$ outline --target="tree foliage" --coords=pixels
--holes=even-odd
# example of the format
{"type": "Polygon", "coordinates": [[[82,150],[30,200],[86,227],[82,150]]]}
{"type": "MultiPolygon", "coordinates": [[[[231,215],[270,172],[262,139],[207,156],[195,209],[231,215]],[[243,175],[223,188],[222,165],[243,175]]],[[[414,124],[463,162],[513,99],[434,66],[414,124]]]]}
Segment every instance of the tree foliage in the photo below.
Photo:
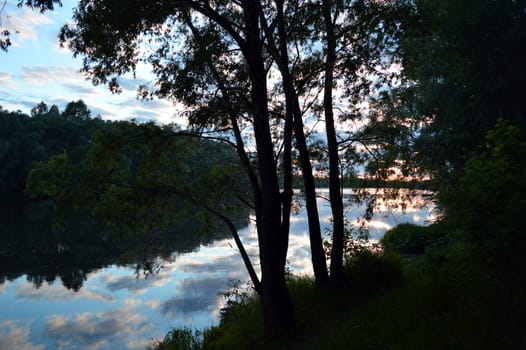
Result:
{"type": "Polygon", "coordinates": [[[138,125],[132,122],[106,122],[88,117],[91,113],[82,100],[68,103],[63,113],[54,105],[49,107],[43,101],[33,108],[32,116],[0,109],[0,161],[2,165],[0,176],[0,210],[2,214],[0,222],[0,282],[17,278],[24,273],[37,289],[44,283],[60,278],[65,287],[76,290],[81,288],[89,272],[108,264],[132,265],[138,274],[154,273],[158,267],[156,257],[171,258],[174,251],[185,252],[215,239],[231,236],[231,229],[210,214],[210,209],[223,213],[232,213],[230,224],[235,229],[246,225],[250,208],[240,204],[237,196],[243,197],[247,187],[238,174],[240,169],[231,147],[209,140],[201,140],[194,135],[177,136],[173,128],[167,127],[163,129],[152,124],[138,125]],[[52,259],[54,264],[41,264],[52,259]],[[173,193],[181,190],[182,197],[173,193]]]}
{"type": "MultiPolygon", "coordinates": [[[[0,162],[2,166],[0,172],[0,191],[3,202],[14,200],[22,200],[27,176],[34,161],[44,161],[57,154],[67,151],[73,162],[79,162],[90,147],[89,143],[95,130],[103,127],[106,123],[99,119],[84,119],[70,115],[67,111],[61,113],[56,105],[49,107],[45,102],[41,102],[31,110],[31,117],[20,112],[10,112],[6,110],[0,110],[0,162]]],[[[89,111],[86,106],[85,112],[89,115],[89,111]]],[[[84,103],[81,100],[75,103],[84,103]]]]}
{"type": "Polygon", "coordinates": [[[406,16],[401,18],[402,27],[399,48],[407,84],[395,93],[391,101],[400,116],[405,115],[406,120],[414,119],[421,128],[415,145],[416,155],[421,167],[441,176],[454,169],[462,169],[468,157],[484,140],[485,135],[495,124],[498,118],[508,118],[522,131],[526,129],[524,89],[526,82],[525,58],[526,38],[526,1],[490,1],[421,0],[410,3],[406,16]]]}
{"type": "Polygon", "coordinates": [[[467,161],[462,174],[452,187],[442,193],[440,197],[441,203],[445,206],[447,221],[464,233],[466,241],[490,250],[485,253],[495,254],[497,252],[511,255],[521,249],[526,241],[524,234],[524,227],[526,223],[523,213],[526,189],[526,143],[520,133],[519,129],[504,119],[499,119],[494,129],[490,130],[487,134],[484,146],[478,153],[472,155],[467,161]]]}
{"type": "Polygon", "coordinates": [[[160,128],[152,124],[136,124],[132,122],[114,122],[110,126],[97,132],[88,152],[80,164],[72,162],[67,153],[56,155],[48,161],[35,164],[28,178],[28,193],[32,195],[45,195],[53,198],[59,214],[66,215],[74,208],[89,208],[93,216],[120,236],[144,232],[164,230],[179,218],[203,216],[208,213],[204,209],[211,207],[224,214],[240,210],[240,203],[236,204],[237,196],[244,197],[245,186],[236,173],[240,169],[232,155],[231,149],[216,143],[190,136],[177,136],[171,127],[160,128]]]}

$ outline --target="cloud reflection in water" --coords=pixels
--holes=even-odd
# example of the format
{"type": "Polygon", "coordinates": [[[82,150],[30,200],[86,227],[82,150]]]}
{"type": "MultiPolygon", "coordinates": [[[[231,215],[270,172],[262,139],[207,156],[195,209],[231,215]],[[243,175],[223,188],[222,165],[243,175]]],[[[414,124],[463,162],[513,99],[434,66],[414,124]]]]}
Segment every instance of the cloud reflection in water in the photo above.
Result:
{"type": "Polygon", "coordinates": [[[88,286],[81,289],[77,292],[65,288],[61,285],[43,285],[36,290],[33,285],[29,283],[25,283],[23,284],[19,284],[16,288],[16,296],[17,300],[42,300],[58,302],[59,301],[68,301],[76,299],[82,299],[95,300],[105,302],[115,302],[116,300],[114,296],[97,291],[97,288],[88,286]]]}
{"type": "MultiPolygon", "coordinates": [[[[11,307],[11,313],[0,314],[0,349],[44,350],[51,349],[144,349],[151,338],[164,336],[170,327],[184,326],[203,328],[217,323],[217,317],[226,300],[222,295],[237,279],[243,284],[249,278],[232,238],[224,239],[199,248],[187,254],[178,254],[175,259],[163,263],[163,268],[155,274],[137,278],[133,267],[109,267],[92,272],[80,291],[69,290],[58,284],[44,284],[38,289],[21,278],[0,285],[0,308],[4,305],[11,307]],[[20,306],[31,318],[24,319],[21,315],[20,306]],[[39,346],[38,341],[47,343],[39,346]],[[40,339],[42,332],[46,338],[40,339]]],[[[299,215],[292,215],[287,266],[297,275],[312,274],[307,218],[302,210],[299,215]]],[[[371,221],[367,222],[372,238],[379,239],[386,230],[402,222],[412,222],[425,223],[428,217],[429,208],[408,208],[404,212],[391,210],[386,207],[386,211],[379,212],[371,221]]],[[[259,272],[257,235],[253,225],[239,231],[254,266],[259,272]]],[[[323,233],[326,237],[331,224],[329,204],[320,199],[318,203],[323,233]]],[[[348,220],[355,225],[359,225],[358,219],[363,213],[362,207],[355,206],[348,213],[348,220]]]]}
{"type": "Polygon", "coordinates": [[[94,313],[83,313],[72,316],[56,315],[49,318],[46,324],[45,333],[52,339],[58,348],[75,349],[87,349],[91,350],[120,348],[123,339],[127,339],[128,345],[144,347],[148,342],[144,340],[140,342],[137,336],[148,331],[151,327],[148,318],[137,313],[133,308],[124,307],[119,309],[104,312],[94,313]]]}
{"type": "Polygon", "coordinates": [[[30,327],[27,325],[22,327],[18,326],[18,322],[8,320],[6,321],[0,322],[0,349],[33,350],[42,350],[46,347],[43,345],[39,345],[33,344],[30,338],[30,327]]]}

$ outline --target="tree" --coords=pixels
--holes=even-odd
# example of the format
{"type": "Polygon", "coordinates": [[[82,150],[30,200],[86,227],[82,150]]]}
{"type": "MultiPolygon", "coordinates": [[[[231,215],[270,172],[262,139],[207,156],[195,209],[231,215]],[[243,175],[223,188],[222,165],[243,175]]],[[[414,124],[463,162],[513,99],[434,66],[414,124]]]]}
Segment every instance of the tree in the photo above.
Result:
{"type": "Polygon", "coordinates": [[[492,128],[498,118],[509,118],[521,131],[526,129],[524,89],[526,82],[525,58],[526,38],[526,1],[487,1],[422,0],[408,4],[407,15],[401,17],[401,32],[399,47],[407,83],[395,93],[392,100],[397,101],[397,113],[402,114],[404,109],[411,110],[411,118],[422,126],[416,144],[415,154],[421,168],[445,179],[450,171],[462,169],[468,156],[484,141],[485,133],[492,128]]]}
{"type": "Polygon", "coordinates": [[[322,5],[323,18],[325,25],[325,48],[326,52],[324,72],[324,88],[323,101],[324,113],[326,124],[326,132],[328,148],[329,164],[329,193],[333,218],[333,241],[331,253],[331,281],[332,285],[337,287],[343,283],[343,266],[344,228],[344,221],[343,204],[341,192],[339,164],[339,146],[337,140],[334,116],[333,105],[334,69],[336,62],[336,58],[337,40],[335,30],[336,25],[335,22],[339,14],[340,8],[334,7],[331,0],[323,0],[322,5]]]}
{"type": "MultiPolygon", "coordinates": [[[[404,152],[390,150],[381,155],[380,160],[393,164],[394,159],[402,160],[413,175],[429,177],[435,181],[439,202],[443,209],[445,224],[449,223],[470,247],[482,248],[484,259],[490,259],[494,262],[504,262],[511,257],[513,269],[521,264],[518,252],[523,249],[522,216],[516,212],[524,192],[524,136],[526,129],[524,90],[526,83],[525,57],[526,37],[526,1],[485,1],[421,0],[401,4],[400,28],[397,52],[403,64],[403,80],[400,86],[382,95],[377,119],[405,126],[405,132],[393,137],[404,143],[404,152]]],[[[383,132],[393,134],[390,125],[383,132]]]]}
{"type": "Polygon", "coordinates": [[[367,139],[360,131],[361,127],[341,123],[352,122],[366,123],[369,117],[360,110],[359,105],[368,101],[370,95],[389,83],[395,74],[390,73],[391,66],[396,62],[390,59],[397,23],[392,4],[372,1],[335,1],[327,0],[315,9],[316,17],[314,28],[315,33],[310,39],[322,48],[321,54],[311,55],[318,72],[315,76],[318,80],[323,93],[318,110],[322,111],[320,118],[324,122],[326,143],[325,150],[328,165],[329,193],[333,224],[330,274],[331,284],[336,290],[343,284],[343,268],[345,237],[345,227],[344,208],[342,196],[342,172],[344,160],[348,169],[356,166],[360,160],[359,152],[353,147],[354,142],[363,144],[367,139]]]}
{"type": "Polygon", "coordinates": [[[93,119],[77,120],[65,120],[60,117],[60,112],[57,106],[53,105],[48,109],[46,102],[41,102],[36,106],[32,108],[32,117],[20,112],[10,112],[6,110],[0,111],[0,162],[5,165],[0,172],[0,189],[3,201],[17,200],[22,202],[28,199],[23,196],[26,179],[33,162],[46,160],[53,155],[67,151],[72,161],[78,163],[86,153],[90,145],[89,143],[95,130],[104,126],[102,121],[93,119]]]}
{"type": "Polygon", "coordinates": [[[261,300],[267,328],[272,334],[291,330],[293,323],[293,312],[292,305],[285,283],[285,261],[288,239],[288,232],[284,232],[281,226],[282,222],[281,211],[282,206],[272,139],[268,106],[266,72],[264,64],[262,36],[259,25],[260,3],[256,1],[245,1],[239,4],[222,4],[212,5],[206,2],[194,2],[190,1],[153,3],[140,1],[127,2],[119,1],[81,1],[74,15],[76,26],[63,27],[61,41],[69,44],[75,55],[84,54],[84,69],[89,75],[94,83],[110,82],[110,87],[117,91],[118,85],[115,75],[120,75],[135,68],[138,62],[137,52],[143,35],[162,36],[165,29],[170,27],[187,28],[184,17],[188,14],[200,14],[206,20],[212,21],[222,29],[223,34],[228,34],[246,62],[246,67],[250,84],[250,112],[255,140],[258,169],[258,184],[253,183],[254,201],[259,244],[261,267],[261,300]],[[122,13],[123,6],[131,10],[122,13]]]}
{"type": "MultiPolygon", "coordinates": [[[[289,50],[295,45],[304,45],[308,40],[304,28],[309,25],[308,21],[287,21],[286,18],[300,18],[299,14],[305,14],[311,7],[298,1],[287,5],[287,9],[292,13],[285,13],[284,0],[275,1],[276,9],[275,29],[278,33],[273,33],[267,19],[262,16],[261,20],[267,37],[267,49],[275,61],[282,78],[282,87],[285,98],[285,108],[286,112],[284,132],[284,160],[287,155],[289,160],[283,162],[290,167],[284,170],[284,189],[283,193],[292,196],[291,161],[291,137],[293,130],[296,141],[296,146],[298,150],[304,186],[308,221],[312,263],[315,279],[320,285],[326,285],[328,281],[328,273],[321,233],[317,204],[316,190],[312,166],[304,129],[303,118],[305,113],[301,109],[298,94],[302,90],[301,85],[306,83],[292,74],[299,64],[291,67],[290,63],[289,50]]],[[[295,57],[296,62],[302,61],[299,57],[295,57]]],[[[284,212],[283,215],[290,215],[290,212],[284,212]]]]}
{"type": "Polygon", "coordinates": [[[41,102],[31,109],[31,115],[32,117],[43,116],[49,112],[49,108],[45,102],[43,101],[41,101],[41,102]]]}
{"type": "MultiPolygon", "coordinates": [[[[317,114],[320,105],[317,97],[321,86],[326,90],[326,116],[338,107],[329,99],[333,91],[341,86],[332,83],[349,74],[349,80],[363,76],[347,90],[348,95],[358,100],[369,83],[365,77],[371,70],[362,68],[382,66],[378,58],[371,57],[382,50],[372,48],[376,42],[385,44],[383,39],[370,40],[365,29],[373,28],[382,33],[378,18],[373,16],[375,27],[362,26],[359,32],[344,36],[345,30],[338,31],[340,45],[334,51],[340,53],[337,62],[326,63],[323,41],[327,28],[318,7],[306,2],[244,0],[239,2],[175,1],[154,2],[113,0],[97,1],[82,0],[74,14],[75,24],[63,27],[60,38],[75,54],[83,56],[83,69],[94,84],[108,84],[112,92],[120,92],[118,76],[135,71],[139,64],[150,63],[157,78],[153,89],[144,88],[139,92],[145,99],[153,96],[166,97],[185,103],[190,122],[205,137],[220,138],[234,145],[252,188],[251,202],[255,210],[261,265],[261,286],[260,295],[267,328],[271,333],[285,332],[292,328],[294,316],[285,281],[285,267],[287,252],[291,196],[292,132],[295,137],[308,193],[308,199],[314,267],[322,280],[327,274],[321,245],[312,172],[303,121],[306,111],[317,114]],[[242,127],[251,129],[256,153],[248,153],[242,127]],[[282,76],[278,83],[270,84],[267,76],[278,72],[282,76]],[[331,76],[334,69],[341,69],[338,77],[331,76]],[[300,102],[309,101],[305,109],[300,109],[300,102]],[[308,16],[307,25],[302,24],[303,14],[308,16]],[[361,45],[354,51],[349,48],[357,43],[361,45]],[[280,175],[284,189],[280,193],[280,175]],[[130,10],[123,13],[123,6],[130,10]]],[[[362,8],[376,9],[375,2],[363,1],[356,11],[351,11],[351,3],[340,4],[342,16],[329,19],[332,30],[349,18],[357,29],[362,8]]],[[[341,136],[328,151],[338,168],[338,154],[345,142],[341,136]]],[[[335,215],[343,216],[343,206],[339,206],[335,215]]],[[[339,180],[340,172],[333,172],[333,179],[339,180]]],[[[336,259],[341,266],[343,257],[339,254],[336,259]]]]}
{"type": "Polygon", "coordinates": [[[74,102],[72,101],[67,104],[65,109],[61,115],[64,119],[75,119],[85,120],[91,117],[91,113],[86,104],[81,100],[79,100],[74,102]]]}
{"type": "Polygon", "coordinates": [[[505,265],[510,263],[515,264],[514,269],[521,265],[524,246],[526,239],[523,228],[526,223],[522,210],[526,188],[526,143],[518,128],[505,119],[499,119],[495,127],[487,133],[485,142],[480,150],[467,159],[464,169],[457,171],[458,179],[449,191],[441,192],[439,198],[441,203],[445,208],[445,220],[462,232],[462,239],[480,249],[492,262],[505,265]]]}

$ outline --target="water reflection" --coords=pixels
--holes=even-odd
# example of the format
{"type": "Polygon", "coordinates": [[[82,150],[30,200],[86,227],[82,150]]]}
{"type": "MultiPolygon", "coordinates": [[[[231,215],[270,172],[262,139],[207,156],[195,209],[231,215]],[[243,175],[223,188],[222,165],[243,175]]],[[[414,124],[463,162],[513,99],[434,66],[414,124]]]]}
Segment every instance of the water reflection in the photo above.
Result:
{"type": "Polygon", "coordinates": [[[0,323],[0,349],[12,349],[35,350],[42,350],[46,347],[43,345],[37,345],[33,343],[30,339],[31,331],[29,325],[21,326],[20,327],[19,323],[12,320],[7,320],[0,323]]]}
{"type": "Polygon", "coordinates": [[[57,348],[75,348],[92,349],[109,348],[115,343],[122,342],[122,339],[126,339],[127,347],[134,346],[144,346],[148,343],[143,340],[134,339],[137,333],[144,333],[152,330],[147,317],[138,313],[134,307],[122,307],[114,310],[96,313],[85,312],[74,316],[55,315],[50,317],[46,323],[45,333],[54,341],[57,348]]]}
{"type": "MultiPolygon", "coordinates": [[[[0,211],[4,214],[0,219],[0,285],[6,281],[12,281],[24,275],[37,289],[58,279],[68,289],[79,291],[85,282],[88,274],[106,266],[116,265],[135,266],[136,274],[147,276],[155,273],[163,267],[163,263],[173,258],[173,252],[190,252],[201,245],[210,243],[215,240],[228,237],[229,233],[223,227],[214,223],[209,227],[205,227],[203,223],[188,220],[182,221],[165,231],[138,235],[132,235],[122,239],[107,236],[104,232],[89,221],[81,217],[72,220],[68,226],[58,231],[52,230],[52,207],[47,203],[32,203],[30,204],[0,207],[0,211]]],[[[238,221],[241,228],[247,224],[248,213],[238,221]]]]}
{"type": "MultiPolygon", "coordinates": [[[[229,237],[213,241],[198,239],[198,247],[182,253],[171,252],[162,259],[150,255],[148,262],[160,267],[156,274],[136,275],[136,264],[130,264],[129,254],[122,260],[123,248],[114,243],[94,241],[95,247],[87,247],[87,243],[73,242],[83,236],[79,233],[71,238],[48,237],[51,244],[34,232],[18,232],[22,242],[16,240],[14,232],[3,230],[2,247],[4,243],[15,249],[6,253],[5,248],[0,248],[0,260],[11,265],[0,265],[0,275],[5,277],[0,287],[0,349],[144,349],[151,339],[163,337],[170,327],[184,325],[197,328],[205,328],[215,323],[225,300],[219,293],[227,289],[231,280],[247,281],[248,277],[233,241],[229,237]],[[90,259],[87,252],[79,252],[80,258],[71,253],[81,246],[95,254],[90,259]],[[57,243],[68,246],[70,250],[58,249],[57,243]],[[34,251],[39,259],[30,257],[34,251]],[[24,258],[29,256],[30,262],[24,262],[24,258]],[[14,267],[10,271],[5,266],[14,267]],[[72,284],[67,281],[79,281],[72,284]]],[[[292,219],[288,266],[295,274],[312,274],[307,220],[301,209],[292,219]]],[[[418,218],[420,224],[429,220],[429,206],[407,206],[403,209],[386,206],[378,209],[378,214],[367,224],[373,238],[379,238],[385,230],[401,222],[411,222],[418,218]]],[[[239,231],[249,253],[257,267],[257,236],[253,225],[239,231]]],[[[323,229],[330,229],[330,205],[320,197],[319,206],[323,229]]],[[[359,227],[365,206],[354,205],[347,213],[349,221],[359,227]]],[[[347,200],[352,200],[352,193],[347,193],[347,200]]]]}

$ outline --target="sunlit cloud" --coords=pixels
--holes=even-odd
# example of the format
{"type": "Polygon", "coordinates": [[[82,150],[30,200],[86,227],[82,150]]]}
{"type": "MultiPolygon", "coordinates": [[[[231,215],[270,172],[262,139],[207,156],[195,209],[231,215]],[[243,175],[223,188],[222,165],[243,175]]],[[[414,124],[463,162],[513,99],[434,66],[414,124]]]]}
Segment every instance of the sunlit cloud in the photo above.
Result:
{"type": "MultiPolygon", "coordinates": [[[[366,221],[364,222],[367,227],[372,228],[383,230],[388,230],[392,228],[393,227],[389,224],[385,222],[378,220],[369,220],[371,221],[366,221]]],[[[361,221],[356,223],[356,227],[361,227],[361,226],[363,222],[361,221]]]]}
{"type": "Polygon", "coordinates": [[[161,301],[159,300],[148,300],[150,301],[146,301],[145,304],[146,305],[150,308],[152,309],[156,309],[161,305],[161,301]]]}
{"type": "Polygon", "coordinates": [[[42,350],[46,347],[44,345],[40,345],[34,344],[29,340],[31,332],[29,326],[25,326],[21,327],[15,322],[11,320],[0,322],[0,349],[33,350],[42,350]]]}
{"type": "MultiPolygon", "coordinates": [[[[294,275],[307,275],[312,274],[312,267],[310,246],[310,242],[307,231],[300,234],[291,234],[289,238],[289,247],[287,259],[287,266],[290,268],[294,275]]],[[[295,229],[294,232],[298,232],[295,229]]]]}
{"type": "Polygon", "coordinates": [[[123,304],[130,307],[135,307],[139,306],[143,304],[143,301],[139,299],[133,298],[126,298],[125,300],[124,298],[123,304]]]}
{"type": "Polygon", "coordinates": [[[135,78],[128,76],[124,76],[118,78],[119,87],[124,91],[130,92],[132,93],[136,93],[140,85],[148,84],[148,80],[145,79],[135,78]]]}

